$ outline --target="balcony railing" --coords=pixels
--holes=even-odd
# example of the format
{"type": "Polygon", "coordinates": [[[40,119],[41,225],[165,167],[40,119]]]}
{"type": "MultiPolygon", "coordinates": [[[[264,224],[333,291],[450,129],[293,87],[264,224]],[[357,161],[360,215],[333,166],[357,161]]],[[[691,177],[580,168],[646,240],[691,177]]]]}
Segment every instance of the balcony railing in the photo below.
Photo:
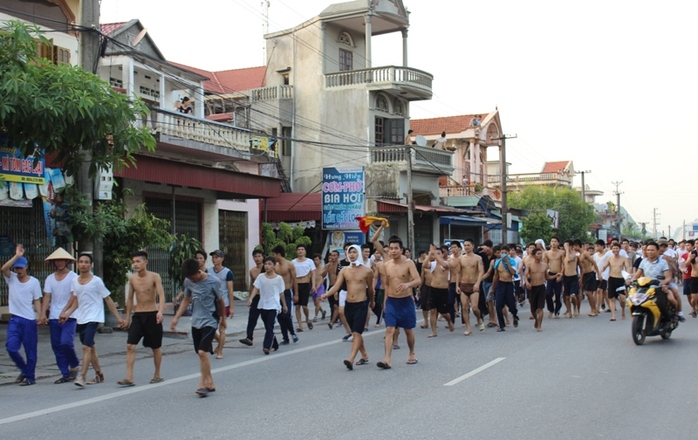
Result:
{"type": "MultiPolygon", "coordinates": [[[[413,169],[421,169],[437,173],[446,172],[450,174],[453,169],[452,161],[454,153],[447,151],[415,146],[410,146],[411,161],[413,169]]],[[[384,163],[407,162],[406,146],[371,147],[371,163],[384,163]]]]}
{"type": "Polygon", "coordinates": [[[439,188],[439,197],[458,197],[475,195],[476,196],[489,196],[494,200],[500,200],[501,194],[498,189],[493,188],[483,187],[481,185],[471,184],[470,185],[460,186],[443,186],[439,188]]]}
{"type": "Polygon", "coordinates": [[[293,86],[287,85],[278,85],[280,86],[275,86],[253,89],[250,92],[250,96],[251,102],[273,101],[274,100],[293,99],[293,86]]]}
{"type": "MultiPolygon", "coordinates": [[[[559,173],[524,173],[522,174],[513,174],[507,176],[507,184],[518,184],[525,185],[540,184],[542,185],[549,184],[572,185],[572,177],[567,174],[559,173]]],[[[486,182],[490,185],[499,185],[501,180],[501,175],[489,175],[486,182]]]]}
{"type": "Polygon", "coordinates": [[[338,72],[324,75],[326,76],[326,88],[376,83],[401,83],[419,86],[430,91],[432,87],[433,76],[429,73],[407,67],[391,66],[373,68],[338,72]]]}
{"type": "Polygon", "coordinates": [[[229,125],[195,117],[186,114],[155,108],[151,108],[150,120],[147,122],[153,132],[183,139],[235,150],[242,153],[249,153],[253,151],[257,154],[266,152],[271,157],[276,157],[277,149],[270,150],[269,146],[270,142],[269,137],[253,133],[249,130],[235,127],[229,125]]]}

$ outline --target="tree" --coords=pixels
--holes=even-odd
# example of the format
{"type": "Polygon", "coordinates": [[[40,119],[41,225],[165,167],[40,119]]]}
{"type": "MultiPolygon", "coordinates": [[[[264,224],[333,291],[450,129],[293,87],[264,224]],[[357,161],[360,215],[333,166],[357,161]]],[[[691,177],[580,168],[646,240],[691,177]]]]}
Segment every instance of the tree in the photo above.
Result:
{"type": "Polygon", "coordinates": [[[278,245],[284,246],[286,253],[286,259],[290,260],[296,257],[296,245],[303,244],[310,248],[312,244],[311,238],[304,235],[306,230],[301,226],[292,227],[284,222],[279,223],[278,232],[275,232],[273,226],[269,223],[262,223],[262,229],[263,247],[266,254],[271,255],[273,248],[278,245]]]}
{"type": "Polygon", "coordinates": [[[548,242],[553,235],[557,236],[560,240],[573,239],[589,240],[589,229],[596,217],[592,206],[581,200],[577,192],[566,187],[530,186],[519,192],[510,193],[508,201],[510,207],[528,211],[528,215],[522,219],[524,225],[521,232],[522,238],[528,242],[541,238],[548,242]],[[558,211],[558,230],[552,229],[552,220],[546,217],[547,209],[558,211]]]}
{"type": "Polygon", "coordinates": [[[45,156],[53,157],[70,176],[77,176],[83,162],[90,161],[89,176],[94,176],[99,169],[119,168],[136,162],[132,154],[142,148],[153,151],[156,143],[146,126],[137,128],[137,122],[147,116],[148,110],[144,102],[113,90],[107,82],[79,67],[61,63],[55,65],[38,56],[38,46],[50,44],[37,26],[29,26],[17,21],[8,21],[0,31],[0,131],[6,135],[8,146],[19,148],[22,156],[39,158],[45,156]]]}

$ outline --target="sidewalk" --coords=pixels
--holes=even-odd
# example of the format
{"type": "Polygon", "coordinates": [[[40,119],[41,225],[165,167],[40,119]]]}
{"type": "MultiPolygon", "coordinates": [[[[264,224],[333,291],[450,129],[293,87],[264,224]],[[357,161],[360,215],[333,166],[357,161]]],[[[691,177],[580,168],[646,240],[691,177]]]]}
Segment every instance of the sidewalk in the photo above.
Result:
{"type": "MultiPolygon", "coordinates": [[[[163,320],[164,335],[162,349],[163,355],[180,353],[192,349],[189,332],[191,328],[189,317],[181,317],[174,332],[170,332],[170,325],[174,316],[173,306],[167,303],[163,320]]],[[[127,332],[116,330],[112,333],[98,333],[96,337],[97,350],[102,367],[108,367],[114,365],[123,365],[125,371],[125,359],[127,332]]],[[[49,330],[48,326],[41,326],[38,331],[39,337],[36,376],[37,381],[52,381],[60,377],[60,373],[56,365],[54,353],[51,348],[49,330]]],[[[228,322],[226,333],[229,337],[225,345],[239,344],[235,336],[244,337],[247,328],[248,312],[246,301],[236,300],[234,304],[235,308],[235,314],[228,322]]],[[[7,321],[0,322],[0,342],[3,348],[0,352],[0,386],[13,384],[19,372],[4,348],[7,331],[7,321]]],[[[136,360],[152,357],[151,350],[139,344],[136,353],[136,360]]],[[[79,339],[76,334],[75,343],[76,351],[80,360],[82,355],[79,339]]],[[[255,331],[264,330],[261,318],[255,327],[255,331]]],[[[107,380],[118,380],[110,376],[107,380]]],[[[24,354],[23,350],[19,351],[24,354]]]]}

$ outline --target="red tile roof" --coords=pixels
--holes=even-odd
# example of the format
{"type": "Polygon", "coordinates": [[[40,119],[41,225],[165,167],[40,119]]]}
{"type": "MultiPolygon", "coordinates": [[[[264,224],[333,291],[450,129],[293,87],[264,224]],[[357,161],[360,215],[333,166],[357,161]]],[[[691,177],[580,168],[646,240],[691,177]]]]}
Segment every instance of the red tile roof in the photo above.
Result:
{"type": "Polygon", "coordinates": [[[179,67],[199,74],[211,78],[204,82],[204,89],[209,92],[221,94],[230,94],[236,92],[259,88],[264,86],[264,79],[266,72],[266,66],[218,71],[210,71],[174,62],[169,63],[179,67]]]}
{"type": "Polygon", "coordinates": [[[567,169],[571,161],[567,160],[565,161],[546,162],[543,167],[542,173],[557,173],[563,170],[567,169]]]}
{"type": "Polygon", "coordinates": [[[480,114],[466,115],[442,117],[426,119],[415,119],[410,121],[410,127],[414,132],[415,135],[421,135],[425,136],[434,135],[440,135],[444,130],[447,134],[452,133],[459,133],[465,131],[470,125],[470,121],[476,116],[482,116],[483,120],[489,113],[482,113],[480,114]]]}
{"type": "Polygon", "coordinates": [[[120,22],[118,23],[104,23],[100,24],[100,29],[103,34],[109,35],[116,31],[125,25],[128,22],[120,22]]]}

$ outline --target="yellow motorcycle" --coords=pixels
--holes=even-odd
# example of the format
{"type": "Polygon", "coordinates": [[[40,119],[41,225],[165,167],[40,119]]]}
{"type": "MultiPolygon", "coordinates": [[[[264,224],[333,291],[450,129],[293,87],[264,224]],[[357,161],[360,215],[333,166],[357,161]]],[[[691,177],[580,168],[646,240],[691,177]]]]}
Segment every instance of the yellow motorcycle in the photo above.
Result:
{"type": "Polygon", "coordinates": [[[673,306],[667,301],[667,312],[672,318],[668,319],[661,316],[661,312],[658,305],[656,296],[660,287],[660,280],[654,279],[647,277],[642,277],[631,284],[627,300],[627,304],[632,316],[632,332],[633,340],[636,345],[641,345],[644,343],[646,336],[659,336],[663,339],[669,339],[672,333],[679,324],[679,320],[675,313],[673,306]]]}

